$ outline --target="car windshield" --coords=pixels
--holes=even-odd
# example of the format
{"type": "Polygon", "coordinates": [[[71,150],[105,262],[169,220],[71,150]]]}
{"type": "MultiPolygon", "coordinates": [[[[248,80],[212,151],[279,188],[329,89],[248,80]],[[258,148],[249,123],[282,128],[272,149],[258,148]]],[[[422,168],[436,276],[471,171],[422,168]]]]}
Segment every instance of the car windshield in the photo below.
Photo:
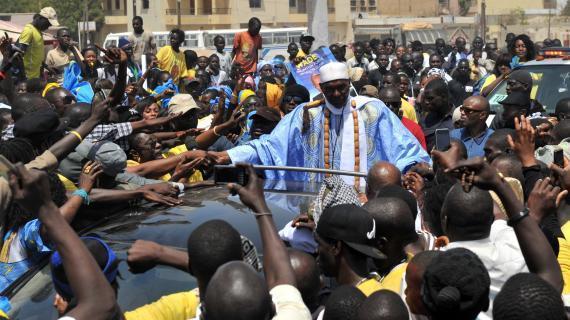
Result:
{"type": "MultiPolygon", "coordinates": [[[[262,257],[262,245],[257,225],[248,208],[243,205],[237,196],[230,195],[225,186],[216,186],[193,191],[184,195],[184,205],[172,208],[156,207],[144,207],[118,213],[99,226],[88,231],[88,234],[96,234],[108,243],[120,259],[118,283],[119,287],[118,301],[122,311],[128,311],[157,300],[162,296],[174,293],[192,290],[197,286],[194,278],[187,273],[168,267],[157,267],[143,274],[133,274],[128,269],[126,252],[136,240],[150,240],[177,249],[185,251],[187,238],[196,227],[209,220],[220,219],[227,221],[255,245],[260,261],[262,257]]],[[[56,311],[52,306],[55,293],[52,285],[49,265],[46,260],[41,267],[34,270],[19,285],[7,289],[14,294],[8,294],[12,307],[9,315],[11,319],[53,319],[58,317],[56,311]]],[[[317,193],[306,191],[306,183],[267,181],[265,195],[277,226],[284,226],[301,212],[307,212],[314,202],[317,193]],[[298,189],[302,185],[304,190],[298,189]]],[[[314,185],[314,190],[318,190],[318,185],[314,185]]]]}
{"type": "MultiPolygon", "coordinates": [[[[533,65],[520,67],[531,74],[533,81],[533,86],[531,94],[531,98],[537,101],[544,106],[545,110],[549,114],[553,113],[557,102],[561,99],[566,97],[570,97],[570,65],[533,65]]],[[[507,83],[503,80],[499,85],[488,97],[491,106],[491,110],[496,113],[502,112],[502,107],[499,102],[507,97],[506,89],[507,83]]]]}

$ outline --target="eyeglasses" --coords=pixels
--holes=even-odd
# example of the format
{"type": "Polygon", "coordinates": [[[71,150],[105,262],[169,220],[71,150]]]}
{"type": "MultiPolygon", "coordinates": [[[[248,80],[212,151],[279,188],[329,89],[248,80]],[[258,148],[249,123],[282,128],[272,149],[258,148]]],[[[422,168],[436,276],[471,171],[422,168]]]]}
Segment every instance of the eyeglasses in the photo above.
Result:
{"type": "Polygon", "coordinates": [[[485,110],[477,110],[468,108],[464,106],[460,106],[460,111],[466,114],[467,115],[484,111],[485,110]]]}
{"type": "Polygon", "coordinates": [[[288,95],[283,97],[283,101],[284,103],[288,103],[293,102],[298,105],[304,102],[302,98],[295,96],[290,96],[288,95]]]}

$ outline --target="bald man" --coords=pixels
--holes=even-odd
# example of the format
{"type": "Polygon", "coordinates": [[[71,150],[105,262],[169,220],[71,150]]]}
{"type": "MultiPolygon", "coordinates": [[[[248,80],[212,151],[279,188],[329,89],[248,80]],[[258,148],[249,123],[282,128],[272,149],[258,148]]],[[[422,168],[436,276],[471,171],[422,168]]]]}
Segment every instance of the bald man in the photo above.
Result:
{"type": "Polygon", "coordinates": [[[298,289],[306,306],[307,306],[312,314],[316,313],[320,307],[319,303],[320,277],[319,268],[314,257],[304,252],[289,248],[288,250],[291,266],[293,267],[298,289]]]}
{"type": "Polygon", "coordinates": [[[399,169],[392,164],[388,162],[381,161],[374,164],[372,168],[369,171],[367,177],[366,194],[368,201],[378,197],[378,190],[386,186],[393,185],[402,186],[401,177],[401,173],[399,169]]]}
{"type": "Polygon", "coordinates": [[[487,100],[481,96],[472,96],[466,99],[460,108],[461,114],[459,122],[460,128],[452,130],[450,134],[451,138],[461,140],[467,149],[468,157],[469,158],[484,156],[484,147],[489,137],[494,131],[487,126],[486,121],[489,115],[490,110],[490,106],[487,100]]]}

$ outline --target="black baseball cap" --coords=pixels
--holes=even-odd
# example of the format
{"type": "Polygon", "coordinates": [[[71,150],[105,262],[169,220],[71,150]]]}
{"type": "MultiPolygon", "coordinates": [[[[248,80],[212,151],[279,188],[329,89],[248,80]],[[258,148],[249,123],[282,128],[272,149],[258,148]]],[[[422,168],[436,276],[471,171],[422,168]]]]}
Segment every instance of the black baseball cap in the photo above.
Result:
{"type": "Polygon", "coordinates": [[[529,108],[531,103],[528,93],[524,92],[516,91],[517,92],[512,92],[503,100],[499,102],[500,104],[505,105],[509,105],[516,106],[522,108],[529,108]]]}
{"type": "Polygon", "coordinates": [[[511,73],[508,75],[507,79],[511,79],[527,85],[529,88],[532,87],[533,83],[532,77],[528,71],[522,70],[518,69],[520,70],[515,70],[511,73]]]}
{"type": "Polygon", "coordinates": [[[258,119],[262,119],[271,122],[278,122],[281,120],[281,116],[279,112],[272,108],[266,107],[264,108],[260,108],[250,117],[253,119],[257,118],[258,119]]]}
{"type": "Polygon", "coordinates": [[[376,226],[374,220],[367,211],[353,204],[344,204],[336,206],[330,207],[324,210],[318,222],[316,232],[321,237],[341,241],[353,249],[361,253],[374,259],[386,259],[386,256],[375,246],[376,230],[376,226]]]}
{"type": "Polygon", "coordinates": [[[311,35],[307,33],[303,33],[300,38],[301,41],[305,39],[311,41],[311,42],[315,41],[315,38],[311,35]]]}

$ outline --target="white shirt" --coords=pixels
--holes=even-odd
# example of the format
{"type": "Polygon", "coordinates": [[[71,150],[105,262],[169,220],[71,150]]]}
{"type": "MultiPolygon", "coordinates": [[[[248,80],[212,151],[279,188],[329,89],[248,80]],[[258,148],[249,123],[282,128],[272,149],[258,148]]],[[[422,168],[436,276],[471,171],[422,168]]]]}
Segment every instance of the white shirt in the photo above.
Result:
{"type": "Polygon", "coordinates": [[[470,250],[478,256],[488,270],[491,282],[490,291],[490,305],[488,311],[479,315],[478,319],[492,319],[492,302],[501,289],[504,283],[512,276],[518,273],[525,272],[529,272],[520,248],[519,243],[513,228],[509,227],[505,220],[496,220],[492,223],[490,237],[480,240],[451,242],[441,250],[448,250],[454,248],[465,248],[470,250]]]}
{"type": "Polygon", "coordinates": [[[220,69],[218,75],[211,74],[210,79],[210,84],[213,86],[219,86],[220,84],[221,83],[229,79],[226,72],[220,69]]]}
{"type": "Polygon", "coordinates": [[[224,71],[225,71],[226,74],[229,74],[231,70],[231,65],[232,61],[231,54],[228,52],[224,52],[223,54],[216,51],[215,53],[218,57],[220,61],[220,69],[224,71]]]}
{"type": "Polygon", "coordinates": [[[354,56],[347,61],[347,65],[349,69],[351,68],[360,67],[364,68],[365,71],[368,71],[369,63],[368,59],[363,57],[361,60],[361,63],[358,62],[354,56]]]}

